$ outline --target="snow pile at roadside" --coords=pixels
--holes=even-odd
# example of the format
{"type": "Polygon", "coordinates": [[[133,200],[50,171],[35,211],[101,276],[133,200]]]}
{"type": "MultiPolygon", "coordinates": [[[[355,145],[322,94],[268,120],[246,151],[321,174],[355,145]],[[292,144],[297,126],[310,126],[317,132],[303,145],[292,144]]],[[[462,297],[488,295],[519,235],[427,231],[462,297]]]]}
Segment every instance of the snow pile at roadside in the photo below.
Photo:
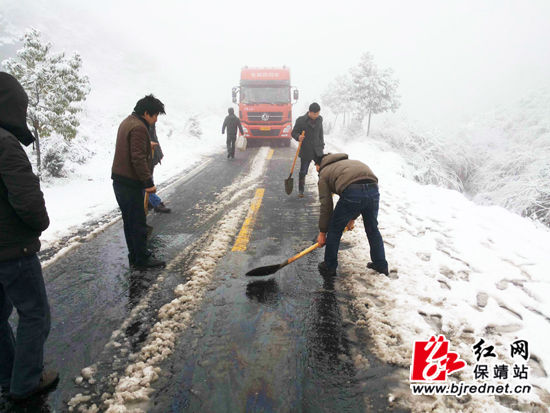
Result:
{"type": "Polygon", "coordinates": [[[355,247],[340,252],[341,289],[352,292],[357,298],[355,306],[360,316],[357,326],[366,325],[376,345],[372,350],[380,359],[403,367],[401,383],[403,387],[394,391],[395,401],[418,412],[427,409],[459,408],[463,411],[502,411],[539,409],[550,402],[550,381],[548,377],[550,354],[546,349],[550,334],[550,285],[548,275],[550,271],[550,231],[543,226],[498,207],[478,206],[457,192],[429,185],[423,186],[399,176],[405,162],[394,154],[382,152],[373,145],[355,144],[344,148],[351,158],[366,162],[379,178],[381,192],[379,223],[391,269],[397,269],[397,275],[389,278],[366,269],[365,265],[370,260],[368,244],[361,221],[353,232],[344,235],[355,247]],[[444,334],[450,342],[451,350],[458,352],[468,367],[452,376],[474,384],[473,368],[476,362],[472,346],[481,338],[489,345],[494,345],[498,362],[513,365],[517,360],[509,357],[509,345],[517,339],[528,341],[530,354],[528,380],[520,380],[522,384],[534,385],[532,394],[497,399],[493,396],[480,396],[462,399],[453,396],[411,397],[408,380],[414,340],[424,341],[437,334],[444,334]]]}

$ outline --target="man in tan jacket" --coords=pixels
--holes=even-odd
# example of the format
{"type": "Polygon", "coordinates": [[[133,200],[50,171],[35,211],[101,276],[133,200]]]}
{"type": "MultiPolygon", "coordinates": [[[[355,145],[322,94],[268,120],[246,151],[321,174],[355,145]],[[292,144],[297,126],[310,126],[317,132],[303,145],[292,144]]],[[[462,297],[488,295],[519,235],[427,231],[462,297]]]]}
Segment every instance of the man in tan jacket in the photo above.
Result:
{"type": "Polygon", "coordinates": [[[155,124],[159,114],[165,114],[164,104],[152,95],[148,95],[138,101],[132,114],[127,117],[120,125],[118,130],[115,153],[112,168],[113,187],[118,204],[121,210],[124,226],[124,232],[129,253],[128,255],[130,266],[142,270],[165,265],[164,261],[153,259],[147,252],[146,247],[147,231],[143,191],[154,194],[156,190],[152,175],[152,145],[149,133],[149,127],[155,124]]]}
{"type": "Polygon", "coordinates": [[[336,154],[328,154],[315,159],[316,168],[319,173],[319,183],[320,213],[318,242],[321,247],[325,245],[325,260],[319,264],[319,269],[322,275],[334,276],[338,265],[337,256],[341,237],[345,228],[352,229],[356,218],[362,214],[366,234],[370,245],[371,261],[366,266],[388,276],[388,264],[386,260],[383,240],[378,228],[377,220],[379,205],[378,179],[367,165],[359,161],[348,159],[348,154],[338,153],[336,154]],[[332,193],[341,196],[333,211],[332,193]]]}

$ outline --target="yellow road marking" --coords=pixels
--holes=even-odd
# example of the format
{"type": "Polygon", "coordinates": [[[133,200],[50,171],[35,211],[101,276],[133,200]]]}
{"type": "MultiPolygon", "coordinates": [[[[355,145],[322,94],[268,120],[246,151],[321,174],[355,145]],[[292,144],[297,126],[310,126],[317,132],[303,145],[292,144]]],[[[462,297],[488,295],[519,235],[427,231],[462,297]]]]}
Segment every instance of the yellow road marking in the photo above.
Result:
{"type": "Polygon", "coordinates": [[[274,153],[274,149],[270,149],[270,150],[267,156],[267,160],[270,160],[272,157],[274,153]]]}
{"type": "Polygon", "coordinates": [[[264,195],[265,189],[259,187],[256,192],[253,200],[252,201],[250,209],[232,249],[232,251],[245,251],[249,242],[250,236],[252,232],[253,226],[255,222],[257,213],[260,208],[262,201],[264,195]]]}

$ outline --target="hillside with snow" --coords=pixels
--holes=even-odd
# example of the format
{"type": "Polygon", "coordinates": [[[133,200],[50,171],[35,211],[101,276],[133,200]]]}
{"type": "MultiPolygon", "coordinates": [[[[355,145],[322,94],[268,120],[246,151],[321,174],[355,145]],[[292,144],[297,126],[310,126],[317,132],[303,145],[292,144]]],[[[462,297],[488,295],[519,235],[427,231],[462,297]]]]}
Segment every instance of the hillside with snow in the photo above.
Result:
{"type": "MultiPolygon", "coordinates": [[[[360,316],[354,327],[367,330],[373,342],[371,350],[382,360],[399,365],[401,369],[396,378],[402,385],[392,391],[395,404],[417,411],[451,411],[478,412],[545,411],[550,402],[550,355],[546,349],[550,337],[550,285],[548,277],[550,273],[550,232],[548,228],[497,206],[480,206],[457,191],[430,185],[422,185],[407,177],[410,166],[405,158],[379,147],[375,141],[364,138],[363,142],[331,145],[331,151],[345,151],[354,159],[359,159],[368,164],[379,178],[380,196],[379,226],[385,243],[387,259],[392,271],[389,278],[366,269],[364,263],[370,260],[368,243],[361,224],[342,238],[351,248],[341,251],[341,277],[336,287],[343,293],[353,293],[354,311],[360,316]],[[468,366],[453,376],[451,382],[483,383],[473,379],[476,360],[472,346],[481,339],[494,346],[498,357],[490,363],[491,370],[497,362],[512,366],[519,361],[510,357],[509,345],[519,339],[526,340],[530,345],[529,374],[527,380],[513,379],[487,382],[532,384],[532,394],[506,397],[484,396],[450,397],[412,396],[408,385],[412,356],[412,342],[443,333],[468,366]]],[[[356,363],[367,363],[359,354],[356,363]]]]}

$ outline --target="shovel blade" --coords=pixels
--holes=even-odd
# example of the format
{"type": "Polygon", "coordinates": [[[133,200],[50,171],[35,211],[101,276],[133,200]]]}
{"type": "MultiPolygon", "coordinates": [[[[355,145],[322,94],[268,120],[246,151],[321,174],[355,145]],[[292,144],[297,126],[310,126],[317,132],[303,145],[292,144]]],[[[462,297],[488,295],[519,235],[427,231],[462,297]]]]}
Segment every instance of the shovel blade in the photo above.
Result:
{"type": "Polygon", "coordinates": [[[294,181],[292,177],[288,176],[290,177],[285,180],[285,190],[288,195],[289,195],[292,193],[294,185],[294,181]]]}
{"type": "Polygon", "coordinates": [[[246,273],[246,276],[264,276],[273,274],[278,271],[281,267],[280,263],[275,265],[272,265],[261,267],[256,268],[246,273]]]}

